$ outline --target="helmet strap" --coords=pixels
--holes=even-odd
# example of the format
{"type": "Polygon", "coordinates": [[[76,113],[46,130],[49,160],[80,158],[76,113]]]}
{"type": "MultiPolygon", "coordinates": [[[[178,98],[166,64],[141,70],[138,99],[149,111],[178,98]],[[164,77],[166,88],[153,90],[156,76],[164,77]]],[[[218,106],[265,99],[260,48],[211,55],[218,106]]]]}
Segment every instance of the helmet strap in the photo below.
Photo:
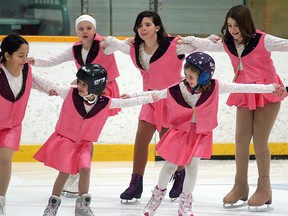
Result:
{"type": "Polygon", "coordinates": [[[90,94],[86,96],[82,96],[84,100],[88,102],[88,104],[92,104],[96,103],[96,102],[98,98],[98,96],[94,94],[90,94]],[[89,97],[93,96],[94,96],[94,99],[92,101],[88,99],[89,97]]]}

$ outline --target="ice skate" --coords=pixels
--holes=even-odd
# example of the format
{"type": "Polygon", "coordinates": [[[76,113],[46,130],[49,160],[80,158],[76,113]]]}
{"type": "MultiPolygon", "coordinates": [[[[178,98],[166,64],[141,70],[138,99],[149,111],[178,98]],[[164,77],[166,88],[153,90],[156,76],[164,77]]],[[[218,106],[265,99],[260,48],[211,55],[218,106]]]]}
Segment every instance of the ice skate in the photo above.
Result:
{"type": "Polygon", "coordinates": [[[247,206],[247,202],[246,202],[248,198],[249,189],[248,185],[242,186],[238,185],[240,184],[235,184],[233,188],[223,199],[223,206],[225,209],[229,209],[240,208],[246,206],[247,206]]]}
{"type": "Polygon", "coordinates": [[[6,216],[6,201],[4,196],[0,196],[0,216],[6,216]]]}
{"type": "Polygon", "coordinates": [[[83,194],[82,196],[78,196],[77,200],[76,201],[75,212],[75,216],[95,216],[90,208],[91,200],[91,195],[89,194],[83,194]]]}
{"type": "Polygon", "coordinates": [[[58,197],[54,195],[52,195],[49,199],[48,204],[44,212],[43,216],[53,216],[57,215],[58,207],[59,207],[61,203],[61,199],[58,197]]]}
{"type": "Polygon", "coordinates": [[[67,181],[64,186],[63,190],[62,195],[68,198],[76,198],[78,195],[78,188],[79,178],[79,174],[75,175],[70,175],[67,181]]]}
{"type": "Polygon", "coordinates": [[[170,197],[172,202],[176,200],[180,195],[182,193],[184,178],[185,180],[185,169],[181,169],[183,170],[177,171],[173,174],[172,178],[174,181],[174,183],[169,193],[169,197],[170,197]]]}
{"type": "Polygon", "coordinates": [[[130,201],[137,201],[137,199],[140,199],[143,191],[143,176],[138,175],[136,174],[132,174],[132,175],[129,187],[120,195],[121,201],[121,203],[127,204],[130,201]]]}
{"type": "Polygon", "coordinates": [[[167,191],[166,189],[162,190],[159,190],[156,185],[155,187],[152,191],[152,196],[147,204],[144,208],[143,212],[144,216],[153,216],[164,198],[165,195],[167,191]]]}
{"type": "Polygon", "coordinates": [[[260,154],[256,154],[256,159],[258,170],[259,175],[258,179],[257,188],[254,194],[249,198],[248,203],[249,208],[248,206],[249,211],[268,211],[272,210],[272,206],[271,208],[270,205],[272,202],[272,193],[269,174],[270,174],[270,162],[271,158],[270,151],[266,151],[266,152],[260,154]]]}
{"type": "Polygon", "coordinates": [[[178,216],[194,216],[193,212],[192,211],[192,195],[191,193],[187,194],[185,193],[181,193],[180,196],[179,204],[178,209],[178,216]]]}

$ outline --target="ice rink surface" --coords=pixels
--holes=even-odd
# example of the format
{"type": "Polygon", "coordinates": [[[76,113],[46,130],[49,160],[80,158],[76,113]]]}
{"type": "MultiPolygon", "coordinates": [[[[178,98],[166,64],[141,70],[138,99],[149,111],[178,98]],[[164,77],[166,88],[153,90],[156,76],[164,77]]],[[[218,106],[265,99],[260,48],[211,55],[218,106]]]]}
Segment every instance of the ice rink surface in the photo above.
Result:
{"type": "MultiPolygon", "coordinates": [[[[232,160],[202,160],[200,165],[198,178],[193,197],[193,210],[195,216],[267,216],[288,216],[288,160],[271,160],[271,180],[273,195],[272,204],[273,210],[268,212],[250,212],[247,207],[231,210],[227,210],[222,207],[222,201],[223,197],[232,187],[234,181],[235,167],[235,162],[232,160]]],[[[136,216],[143,215],[142,211],[151,196],[151,191],[157,182],[159,173],[164,161],[158,161],[156,162],[148,162],[144,179],[144,189],[141,200],[130,204],[122,204],[119,197],[120,193],[127,187],[130,181],[132,166],[132,162],[93,162],[92,167],[90,192],[92,196],[92,201],[91,208],[95,215],[108,216],[136,216]]],[[[7,216],[42,216],[50,195],[54,181],[58,173],[56,170],[44,166],[43,164],[30,162],[25,163],[15,162],[13,165],[13,172],[10,185],[7,196],[7,216]]],[[[171,202],[167,192],[166,197],[156,212],[155,216],[177,216],[178,200],[171,202]]],[[[70,198],[62,197],[62,202],[57,215],[60,216],[74,216],[75,198],[70,198]]],[[[256,190],[257,178],[257,169],[255,160],[251,160],[249,166],[249,172],[250,196],[256,190]]],[[[172,186],[172,183],[168,183],[168,192],[172,186]]]]}

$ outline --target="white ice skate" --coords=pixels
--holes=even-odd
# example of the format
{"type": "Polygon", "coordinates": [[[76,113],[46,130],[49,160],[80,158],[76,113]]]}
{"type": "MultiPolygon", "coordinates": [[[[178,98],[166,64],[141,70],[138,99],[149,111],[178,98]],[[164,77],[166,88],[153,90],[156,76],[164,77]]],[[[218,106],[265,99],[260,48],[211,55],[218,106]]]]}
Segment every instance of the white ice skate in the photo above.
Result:
{"type": "Polygon", "coordinates": [[[191,193],[187,194],[185,193],[181,193],[180,196],[179,204],[178,209],[178,216],[194,216],[193,212],[192,211],[192,195],[191,193]]]}
{"type": "Polygon", "coordinates": [[[89,194],[83,194],[83,195],[78,197],[76,201],[75,212],[75,216],[95,216],[90,208],[91,200],[91,195],[89,194]]]}
{"type": "Polygon", "coordinates": [[[152,196],[147,204],[144,208],[143,212],[144,216],[153,216],[164,198],[165,195],[167,191],[166,189],[164,190],[159,190],[156,185],[152,192],[152,196]]]}
{"type": "Polygon", "coordinates": [[[0,196],[0,216],[6,216],[6,206],[5,197],[4,196],[0,196]]]}
{"type": "Polygon", "coordinates": [[[75,175],[70,175],[65,185],[64,186],[62,194],[63,195],[68,198],[76,198],[78,195],[78,188],[79,178],[79,174],[75,175]]]}
{"type": "Polygon", "coordinates": [[[58,209],[61,203],[61,199],[57,196],[53,195],[49,198],[48,204],[44,212],[43,216],[56,216],[57,214],[58,209]]]}

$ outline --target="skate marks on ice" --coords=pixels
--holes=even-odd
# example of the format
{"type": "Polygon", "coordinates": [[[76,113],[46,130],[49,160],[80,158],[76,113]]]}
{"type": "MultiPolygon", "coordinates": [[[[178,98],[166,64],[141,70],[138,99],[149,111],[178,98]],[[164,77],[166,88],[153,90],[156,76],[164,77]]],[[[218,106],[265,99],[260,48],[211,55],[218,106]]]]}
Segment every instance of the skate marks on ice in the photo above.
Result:
{"type": "MultiPolygon", "coordinates": [[[[199,175],[194,192],[192,208],[196,216],[287,216],[288,180],[288,172],[282,172],[288,168],[288,160],[277,161],[271,160],[271,176],[273,197],[271,206],[274,210],[267,212],[250,212],[247,206],[236,209],[224,209],[222,201],[224,196],[232,187],[234,171],[235,165],[233,161],[201,161],[199,171],[199,175]]],[[[143,193],[141,199],[136,202],[123,205],[119,197],[129,182],[132,168],[132,162],[93,162],[92,166],[90,194],[92,195],[92,199],[91,208],[95,215],[104,216],[136,216],[143,215],[143,210],[151,196],[151,191],[157,183],[159,173],[163,164],[160,160],[159,162],[148,162],[145,176],[143,193]]],[[[58,173],[54,170],[46,167],[39,163],[31,163],[13,163],[13,172],[10,186],[8,190],[6,204],[7,216],[16,216],[29,215],[34,216],[43,215],[46,206],[51,193],[54,181],[58,173]]],[[[167,193],[155,216],[177,216],[178,204],[179,199],[172,202],[167,193]]],[[[58,210],[58,216],[69,216],[74,215],[76,198],[67,198],[61,195],[61,204],[58,210]]],[[[249,164],[251,177],[249,178],[250,188],[250,196],[256,189],[257,175],[256,163],[249,164]]],[[[168,184],[168,192],[171,188],[173,184],[168,184]]]]}

